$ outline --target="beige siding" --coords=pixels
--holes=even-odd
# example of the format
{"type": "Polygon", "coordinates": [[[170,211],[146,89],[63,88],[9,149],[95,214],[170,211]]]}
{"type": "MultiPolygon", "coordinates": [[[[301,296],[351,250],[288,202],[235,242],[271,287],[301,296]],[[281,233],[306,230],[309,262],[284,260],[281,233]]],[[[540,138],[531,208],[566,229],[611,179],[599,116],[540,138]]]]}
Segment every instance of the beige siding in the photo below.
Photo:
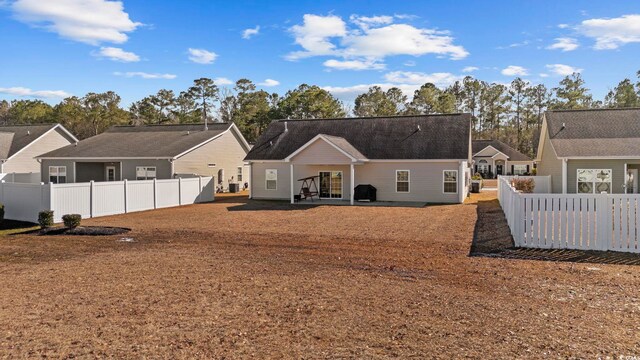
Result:
{"type": "Polygon", "coordinates": [[[35,157],[71,144],[73,141],[68,135],[58,128],[47,133],[24,148],[7,162],[3,164],[3,172],[8,173],[17,173],[40,172],[40,164],[35,158],[35,157]]]}
{"type": "Polygon", "coordinates": [[[264,163],[252,163],[251,168],[251,177],[250,182],[252,198],[259,199],[290,199],[290,163],[280,162],[268,162],[264,163]],[[265,175],[267,169],[277,169],[277,190],[266,190],[266,179],[265,175]]]}
{"type": "MultiPolygon", "coordinates": [[[[355,174],[356,180],[356,184],[370,184],[377,188],[377,198],[381,201],[421,201],[433,203],[455,203],[459,202],[459,194],[443,194],[443,170],[459,170],[459,162],[451,162],[393,162],[367,163],[360,166],[356,166],[355,174]],[[410,170],[410,193],[400,193],[396,192],[396,170],[410,170]]],[[[464,174],[458,174],[458,181],[462,180],[464,174]]]]}
{"type": "Polygon", "coordinates": [[[577,193],[577,169],[612,169],[612,193],[624,193],[625,191],[624,187],[625,177],[624,169],[625,163],[630,164],[640,164],[640,161],[636,160],[568,160],[567,167],[567,179],[568,177],[567,190],[568,193],[577,193]]]}
{"type": "Polygon", "coordinates": [[[349,164],[352,160],[330,144],[321,139],[318,139],[291,159],[295,164],[349,164]]]}
{"type": "Polygon", "coordinates": [[[562,160],[557,158],[547,133],[545,137],[544,141],[542,154],[539,154],[540,162],[537,167],[537,175],[544,176],[551,176],[552,193],[562,193],[562,160]]]}
{"type": "Polygon", "coordinates": [[[492,147],[490,146],[488,146],[476,154],[475,155],[475,156],[480,157],[491,157],[495,155],[498,151],[492,147]]]}
{"type": "MultiPolygon", "coordinates": [[[[241,139],[236,135],[234,131],[230,130],[218,138],[204,145],[181,157],[174,162],[174,173],[177,175],[186,175],[213,176],[218,181],[218,171],[224,168],[224,177],[223,181],[225,189],[228,185],[228,181],[232,176],[237,180],[238,167],[244,167],[244,158],[247,152],[241,143],[241,139]],[[208,167],[212,163],[216,163],[215,167],[208,167]]],[[[242,172],[245,176],[247,172],[242,172]]]]}
{"type": "MultiPolygon", "coordinates": [[[[373,162],[355,166],[355,185],[362,184],[371,184],[377,188],[377,197],[379,201],[418,201],[436,203],[459,203],[459,194],[443,194],[443,170],[459,170],[459,164],[456,160],[450,162],[373,162]],[[410,193],[396,193],[396,170],[410,170],[410,193]]],[[[280,162],[252,163],[252,197],[258,199],[290,199],[290,163],[280,162]],[[277,190],[265,190],[265,169],[278,169],[278,185],[277,190]]],[[[343,199],[350,199],[350,167],[346,165],[294,165],[294,192],[298,193],[300,184],[296,179],[317,175],[319,171],[343,171],[343,199]]],[[[458,181],[463,181],[464,174],[458,174],[458,181]]]]}

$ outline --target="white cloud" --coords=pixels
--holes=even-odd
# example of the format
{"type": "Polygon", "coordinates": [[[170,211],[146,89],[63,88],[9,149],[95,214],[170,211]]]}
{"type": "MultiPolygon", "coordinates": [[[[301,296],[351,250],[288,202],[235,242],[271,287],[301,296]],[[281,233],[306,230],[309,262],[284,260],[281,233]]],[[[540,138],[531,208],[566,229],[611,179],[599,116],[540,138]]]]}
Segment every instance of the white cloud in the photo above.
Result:
{"type": "Polygon", "coordinates": [[[139,77],[145,79],[175,79],[177,76],[174,74],[151,73],[141,72],[114,72],[114,75],[119,76],[128,77],[126,78],[139,77]]]}
{"type": "Polygon", "coordinates": [[[218,85],[230,85],[235,84],[233,83],[235,82],[230,79],[223,77],[213,78],[215,84],[218,85]]]}
{"type": "Polygon", "coordinates": [[[371,27],[374,27],[393,23],[393,17],[385,15],[383,16],[374,16],[370,17],[355,15],[351,15],[349,19],[353,23],[363,29],[367,29],[371,27]]]}
{"type": "Polygon", "coordinates": [[[550,72],[556,75],[562,76],[566,76],[570,75],[574,73],[579,73],[583,71],[583,69],[563,64],[549,64],[545,66],[548,70],[550,72]]]}
{"type": "Polygon", "coordinates": [[[260,26],[256,26],[255,28],[249,28],[244,30],[242,34],[242,38],[245,39],[249,39],[254,36],[259,34],[260,28],[260,26]]]}
{"type": "Polygon", "coordinates": [[[334,37],[343,37],[347,35],[346,23],[339,17],[334,15],[320,16],[306,13],[303,17],[303,25],[295,25],[289,29],[294,36],[296,44],[300,45],[305,50],[291,53],[287,55],[287,59],[292,60],[321,55],[332,55],[336,53],[336,46],[329,40],[334,37]]]}
{"type": "Polygon", "coordinates": [[[563,51],[563,52],[572,51],[578,48],[579,46],[578,42],[576,39],[567,37],[563,37],[559,38],[556,38],[554,43],[546,48],[549,49],[555,50],[555,49],[563,51]]]}
{"type": "Polygon", "coordinates": [[[256,84],[260,86],[269,87],[277,86],[281,83],[279,81],[271,79],[267,79],[263,82],[256,84]]]}
{"type": "Polygon", "coordinates": [[[421,85],[427,83],[432,83],[437,86],[447,86],[458,80],[462,80],[462,77],[449,73],[444,72],[438,73],[407,72],[405,71],[395,71],[388,73],[384,76],[387,81],[391,83],[409,84],[416,85],[421,85]]]}
{"type": "Polygon", "coordinates": [[[418,56],[428,54],[447,55],[452,59],[457,60],[467,57],[468,53],[463,47],[453,44],[453,38],[445,32],[429,29],[421,29],[405,24],[393,24],[388,26],[366,30],[363,34],[349,35],[343,39],[343,44],[347,46],[344,50],[344,54],[348,56],[382,57],[397,55],[411,55],[418,56]]]}
{"type": "Polygon", "coordinates": [[[294,26],[289,29],[295,38],[295,43],[301,46],[303,50],[290,53],[285,57],[289,60],[296,60],[308,57],[319,56],[339,56],[347,60],[360,59],[374,59],[381,60],[388,56],[401,55],[410,55],[417,56],[432,54],[449,57],[456,60],[466,57],[469,53],[462,47],[453,43],[454,39],[450,36],[448,32],[431,29],[419,28],[406,24],[393,24],[391,17],[380,16],[372,17],[352,16],[350,20],[359,26],[349,29],[343,19],[334,15],[323,16],[308,14],[303,16],[303,24],[294,26]]]}
{"type": "Polygon", "coordinates": [[[14,96],[24,97],[41,98],[64,98],[72,95],[62,90],[33,90],[28,88],[22,87],[11,87],[9,88],[0,88],[0,93],[9,95],[14,96]]]}
{"type": "Polygon", "coordinates": [[[584,20],[576,29],[583,35],[595,39],[594,49],[600,50],[615,49],[628,43],[640,42],[640,14],[630,14],[615,18],[603,18],[584,20]]]}
{"type": "Polygon", "coordinates": [[[189,57],[188,55],[189,60],[195,63],[202,64],[210,64],[214,62],[218,55],[216,53],[202,49],[188,48],[189,57]]]}
{"type": "Polygon", "coordinates": [[[99,51],[91,53],[95,56],[109,59],[113,61],[124,62],[136,62],[140,61],[140,57],[134,53],[125,51],[121,48],[109,47],[101,47],[99,51]]]}
{"type": "Polygon", "coordinates": [[[415,61],[411,60],[407,61],[403,64],[404,66],[413,67],[417,65],[415,61]]]}
{"type": "Polygon", "coordinates": [[[374,60],[345,60],[343,61],[339,60],[331,59],[324,62],[323,65],[328,68],[338,70],[380,70],[385,68],[385,64],[378,62],[374,60]]]}
{"type": "Polygon", "coordinates": [[[568,24],[561,23],[563,24],[558,24],[558,26],[557,27],[561,29],[565,29],[570,27],[569,26],[568,24]]]}
{"type": "Polygon", "coordinates": [[[501,74],[507,76],[526,76],[529,74],[527,69],[523,67],[519,66],[511,65],[501,70],[501,74]]]}
{"type": "Polygon", "coordinates": [[[541,73],[538,75],[542,78],[550,77],[549,76],[549,75],[545,73],[541,73]]]}
{"type": "Polygon", "coordinates": [[[43,28],[60,36],[69,39],[94,45],[98,45],[103,42],[118,43],[125,43],[128,39],[127,34],[143,24],[131,20],[125,11],[121,1],[94,0],[60,0],[54,1],[32,0],[17,0],[11,4],[11,9],[18,20],[34,26],[43,28]]]}
{"type": "Polygon", "coordinates": [[[462,72],[469,73],[469,72],[473,72],[479,70],[479,68],[474,66],[467,66],[462,69],[462,72]]]}

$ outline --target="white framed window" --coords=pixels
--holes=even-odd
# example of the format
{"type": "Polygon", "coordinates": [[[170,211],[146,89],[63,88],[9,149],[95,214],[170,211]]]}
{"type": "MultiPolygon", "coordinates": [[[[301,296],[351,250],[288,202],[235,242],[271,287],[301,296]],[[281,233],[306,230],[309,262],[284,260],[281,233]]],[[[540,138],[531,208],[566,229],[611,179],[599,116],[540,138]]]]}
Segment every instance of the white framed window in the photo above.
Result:
{"type": "Polygon", "coordinates": [[[240,183],[243,181],[243,167],[237,167],[237,182],[240,183]]]}
{"type": "Polygon", "coordinates": [[[137,166],[136,169],[136,180],[149,180],[156,179],[156,167],[154,166],[137,166]]]}
{"type": "Polygon", "coordinates": [[[67,175],[66,170],[66,166],[49,166],[49,181],[50,183],[59,184],[66,183],[66,177],[67,175]]]}
{"type": "Polygon", "coordinates": [[[277,190],[277,169],[266,169],[265,172],[265,189],[268,190],[277,190]]]}
{"type": "Polygon", "coordinates": [[[577,193],[584,194],[598,194],[604,192],[611,193],[612,185],[612,169],[577,169],[577,193]]]}
{"type": "Polygon", "coordinates": [[[406,193],[410,192],[410,171],[408,170],[396,170],[396,192],[402,193],[406,193]]]}
{"type": "Polygon", "coordinates": [[[527,165],[518,164],[514,164],[513,167],[513,175],[522,175],[526,173],[527,173],[527,165]]]}
{"type": "Polygon", "coordinates": [[[443,170],[443,192],[446,194],[453,194],[457,193],[458,189],[458,170],[443,170]]]}

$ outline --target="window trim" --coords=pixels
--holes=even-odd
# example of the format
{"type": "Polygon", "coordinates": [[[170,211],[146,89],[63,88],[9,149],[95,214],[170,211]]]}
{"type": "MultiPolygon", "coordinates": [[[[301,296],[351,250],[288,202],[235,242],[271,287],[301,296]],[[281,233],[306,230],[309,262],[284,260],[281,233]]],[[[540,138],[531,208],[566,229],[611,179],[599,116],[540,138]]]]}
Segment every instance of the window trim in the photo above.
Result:
{"type": "Polygon", "coordinates": [[[238,166],[237,169],[236,179],[238,183],[240,183],[244,181],[244,177],[243,166],[238,166]]]}
{"type": "MultiPolygon", "coordinates": [[[[398,193],[410,193],[411,191],[411,171],[407,169],[408,170],[395,170],[395,192],[398,193]],[[398,191],[398,182],[399,184],[398,177],[398,173],[400,172],[407,172],[408,178],[407,182],[406,180],[408,190],[406,191],[398,191]]],[[[406,181],[402,181],[403,184],[406,181]]]]}
{"type": "Polygon", "coordinates": [[[610,168],[576,168],[576,184],[575,193],[579,195],[600,194],[599,192],[596,192],[596,186],[595,188],[596,181],[592,182],[592,192],[590,193],[583,193],[579,192],[579,179],[578,172],[582,170],[582,171],[587,170],[596,171],[596,172],[605,170],[610,172],[611,176],[609,192],[606,193],[609,194],[613,194],[613,170],[610,168]]]}
{"type": "Polygon", "coordinates": [[[136,180],[139,181],[152,180],[157,179],[157,167],[155,166],[136,166],[136,171],[135,176],[136,174],[136,180]],[[145,170],[145,179],[138,179],[138,169],[140,168],[144,168],[145,170]],[[147,174],[149,168],[153,168],[156,175],[152,178],[150,179],[147,174]]]}
{"type": "Polygon", "coordinates": [[[513,174],[511,175],[517,175],[522,176],[528,172],[527,169],[530,166],[527,164],[512,164],[514,168],[513,170],[513,174]],[[517,173],[516,168],[518,167],[523,167],[523,169],[522,173],[517,173]]]}
{"type": "Polygon", "coordinates": [[[56,168],[56,182],[53,184],[61,184],[68,183],[67,180],[67,166],[58,166],[54,165],[48,167],[48,180],[50,184],[51,182],[51,170],[52,168],[56,168]],[[64,174],[65,182],[60,183],[60,169],[64,169],[64,174]]]}
{"type": "Polygon", "coordinates": [[[265,190],[270,191],[277,191],[278,187],[278,169],[265,169],[265,190]],[[270,171],[274,171],[275,173],[275,177],[276,179],[271,181],[275,181],[276,185],[274,189],[269,189],[267,183],[268,185],[267,173],[270,171]]]}
{"type": "Polygon", "coordinates": [[[458,194],[459,190],[459,172],[456,168],[455,170],[443,170],[442,181],[442,193],[447,195],[451,195],[458,194]],[[454,183],[451,181],[446,181],[445,178],[445,173],[447,172],[455,172],[456,174],[456,182],[455,180],[456,188],[455,186],[456,191],[454,192],[446,192],[445,189],[445,184],[450,183],[454,183]]]}

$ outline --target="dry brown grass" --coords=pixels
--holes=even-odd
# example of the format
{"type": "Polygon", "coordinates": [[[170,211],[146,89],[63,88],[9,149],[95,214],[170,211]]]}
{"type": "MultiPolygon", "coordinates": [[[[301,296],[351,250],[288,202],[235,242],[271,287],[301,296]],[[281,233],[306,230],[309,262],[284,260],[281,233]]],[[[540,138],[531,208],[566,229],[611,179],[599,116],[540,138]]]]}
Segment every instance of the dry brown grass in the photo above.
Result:
{"type": "MultiPolygon", "coordinates": [[[[523,260],[468,256],[476,226],[478,204],[490,206],[492,195],[484,193],[465,204],[414,208],[299,206],[269,202],[248,202],[241,198],[227,198],[220,202],[89,220],[85,224],[131,227],[134,243],[117,242],[118,237],[51,237],[15,236],[0,239],[0,355],[8,357],[58,357],[279,358],[370,358],[383,357],[454,358],[575,357],[594,358],[600,355],[640,355],[640,267],[523,260]]],[[[487,224],[482,232],[496,228],[487,224]]]]}

